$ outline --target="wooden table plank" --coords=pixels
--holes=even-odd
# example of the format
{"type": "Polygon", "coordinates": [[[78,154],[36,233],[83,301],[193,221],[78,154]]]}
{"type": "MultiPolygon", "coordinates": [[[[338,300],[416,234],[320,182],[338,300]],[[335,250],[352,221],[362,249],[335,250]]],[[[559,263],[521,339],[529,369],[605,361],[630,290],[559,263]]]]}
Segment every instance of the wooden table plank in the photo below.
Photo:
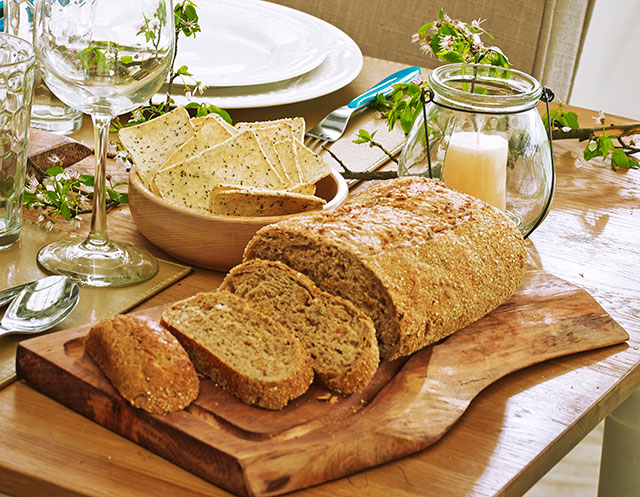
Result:
{"type": "MultiPolygon", "coordinates": [[[[555,144],[558,185],[551,213],[527,243],[533,264],[588,290],[613,318],[631,335],[628,345],[584,353],[534,366],[506,377],[483,391],[456,425],[436,444],[418,454],[294,494],[310,496],[390,495],[399,496],[521,495],[640,384],[640,261],[637,256],[637,234],[640,228],[640,171],[613,171],[596,160],[586,164],[575,164],[584,146],[572,140],[555,144]]],[[[229,495],[225,492],[66,409],[19,382],[0,391],[0,422],[4,436],[0,438],[0,491],[15,495],[229,495]]],[[[368,59],[363,74],[348,88],[313,103],[313,115],[319,116],[397,67],[368,59]]],[[[141,305],[140,309],[169,302],[218,285],[222,274],[198,269],[193,275],[141,305]]],[[[124,210],[110,214],[110,230],[121,238],[146,246],[124,210]]],[[[272,117],[305,111],[305,103],[258,111],[254,118],[272,117]]],[[[594,112],[577,109],[583,124],[587,126],[594,112]]]]}

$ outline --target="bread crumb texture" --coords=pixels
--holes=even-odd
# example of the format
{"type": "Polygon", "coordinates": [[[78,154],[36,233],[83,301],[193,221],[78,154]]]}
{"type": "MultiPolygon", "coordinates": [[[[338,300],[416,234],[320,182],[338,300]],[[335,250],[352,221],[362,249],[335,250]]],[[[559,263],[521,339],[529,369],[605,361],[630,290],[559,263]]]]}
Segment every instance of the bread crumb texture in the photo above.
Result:
{"type": "Polygon", "coordinates": [[[279,262],[253,259],[232,269],[223,282],[220,289],[230,291],[245,298],[254,308],[278,321],[294,333],[311,356],[314,370],[319,379],[331,390],[347,394],[362,390],[370,381],[378,368],[379,354],[374,326],[371,319],[347,300],[322,291],[306,276],[279,262]]]}
{"type": "Polygon", "coordinates": [[[346,298],[372,318],[375,325],[382,358],[393,359],[408,355],[455,332],[480,318],[508,299],[523,281],[526,258],[524,240],[514,223],[501,211],[473,197],[453,190],[438,181],[417,177],[405,177],[381,182],[350,198],[341,206],[330,212],[310,212],[261,228],[245,248],[244,261],[257,258],[277,260],[308,276],[324,291],[346,298]]]}
{"type": "Polygon", "coordinates": [[[198,372],[209,377],[218,385],[236,396],[245,403],[269,409],[280,409],[290,401],[306,392],[313,379],[313,371],[310,357],[293,333],[277,322],[251,307],[245,299],[225,291],[215,292],[203,292],[174,304],[164,312],[161,321],[178,339],[186,349],[198,372]]]}
{"type": "Polygon", "coordinates": [[[199,382],[194,367],[182,346],[169,332],[150,320],[130,315],[117,315],[101,321],[92,327],[84,340],[85,349],[109,379],[119,393],[134,406],[152,413],[167,413],[177,411],[186,407],[198,396],[199,382]]]}

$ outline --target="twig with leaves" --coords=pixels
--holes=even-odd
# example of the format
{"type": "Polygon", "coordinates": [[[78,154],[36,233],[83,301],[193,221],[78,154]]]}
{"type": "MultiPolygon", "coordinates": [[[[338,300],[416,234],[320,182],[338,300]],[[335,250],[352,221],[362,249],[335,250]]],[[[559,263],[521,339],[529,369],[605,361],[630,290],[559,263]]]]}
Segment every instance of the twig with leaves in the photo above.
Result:
{"type": "MultiPolygon", "coordinates": [[[[27,179],[23,196],[23,203],[29,209],[41,209],[41,214],[36,221],[47,229],[51,229],[60,216],[77,227],[82,219],[80,215],[91,212],[91,200],[93,196],[94,175],[79,174],[63,169],[62,165],[58,164],[46,170],[42,184],[31,174],[27,179]]],[[[106,203],[107,210],[128,203],[128,194],[118,191],[117,188],[126,185],[126,181],[113,183],[111,178],[108,174],[106,191],[108,196],[106,203]]]]}

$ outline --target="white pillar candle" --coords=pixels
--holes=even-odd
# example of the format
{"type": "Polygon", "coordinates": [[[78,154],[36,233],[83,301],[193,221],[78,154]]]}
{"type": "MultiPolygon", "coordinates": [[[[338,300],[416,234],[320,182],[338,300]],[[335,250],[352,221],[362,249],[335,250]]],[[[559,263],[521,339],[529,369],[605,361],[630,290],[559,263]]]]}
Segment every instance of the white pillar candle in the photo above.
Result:
{"type": "Polygon", "coordinates": [[[476,132],[457,132],[452,135],[447,149],[443,166],[443,180],[445,184],[455,189],[474,196],[503,210],[506,210],[506,174],[508,150],[508,141],[500,135],[492,135],[476,132]]]}

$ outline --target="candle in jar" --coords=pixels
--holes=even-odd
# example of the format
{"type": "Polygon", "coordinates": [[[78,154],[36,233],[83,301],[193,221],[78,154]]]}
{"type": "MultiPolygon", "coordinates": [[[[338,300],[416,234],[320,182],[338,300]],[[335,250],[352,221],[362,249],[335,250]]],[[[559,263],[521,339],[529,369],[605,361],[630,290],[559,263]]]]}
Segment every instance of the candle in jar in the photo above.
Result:
{"type": "Polygon", "coordinates": [[[474,196],[503,210],[506,209],[506,168],[508,152],[508,141],[500,135],[490,135],[478,132],[457,132],[452,135],[447,149],[443,166],[443,180],[445,184],[455,189],[474,196]]]}

